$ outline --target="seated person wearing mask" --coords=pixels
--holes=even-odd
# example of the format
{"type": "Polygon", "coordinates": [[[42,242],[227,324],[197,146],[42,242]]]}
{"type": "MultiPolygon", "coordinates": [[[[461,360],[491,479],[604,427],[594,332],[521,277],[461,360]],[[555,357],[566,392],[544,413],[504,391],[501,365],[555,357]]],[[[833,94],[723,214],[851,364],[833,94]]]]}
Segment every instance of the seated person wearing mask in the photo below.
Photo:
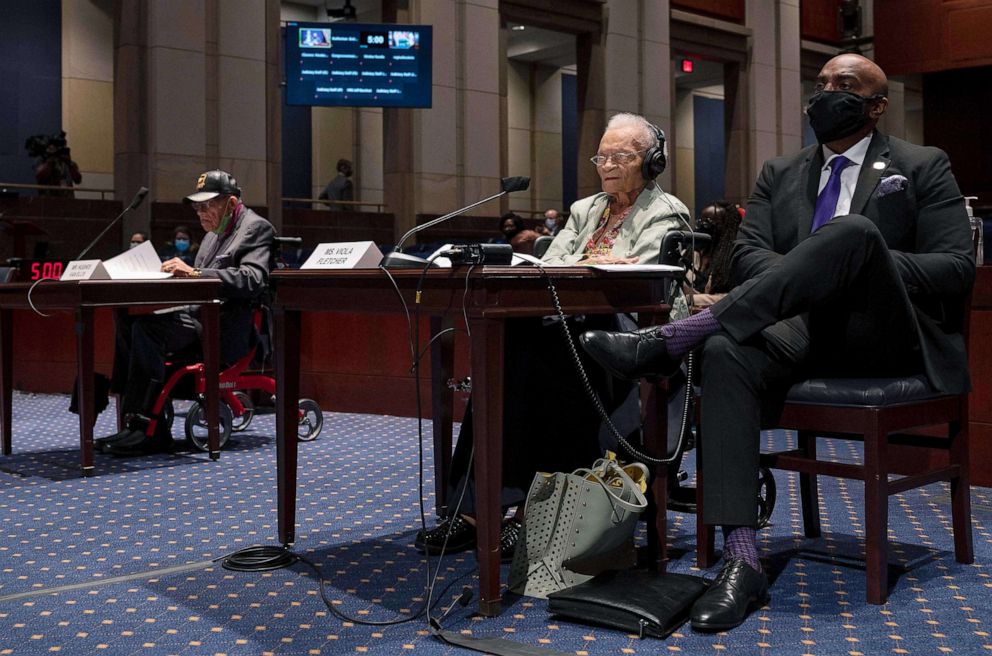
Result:
{"type": "MultiPolygon", "coordinates": [[[[232,174],[213,169],[199,176],[195,192],[184,199],[194,209],[206,234],[192,267],[177,256],[163,263],[160,269],[179,278],[217,278],[221,280],[221,366],[228,365],[249,352],[253,329],[252,304],[265,290],[273,261],[272,245],[275,232],[273,226],[241,203],[241,190],[232,174]]],[[[120,394],[121,409],[127,423],[123,431],[96,441],[101,451],[119,456],[130,456],[171,450],[173,439],[164,429],[150,438],[145,435],[152,405],[160,392],[165,378],[165,359],[170,354],[198,345],[201,328],[198,320],[199,308],[183,306],[164,313],[129,317],[122,325],[118,325],[111,391],[120,394]]]]}
{"type": "Polygon", "coordinates": [[[760,428],[764,417],[773,421],[791,384],[807,377],[898,377],[925,374],[933,390],[953,394],[968,392],[970,384],[960,317],[976,272],[966,207],[944,151],[908,143],[875,130],[887,106],[887,78],[877,65],[858,54],[842,54],[826,62],[805,111],[820,144],[765,163],[747,207],[732,260],[735,287],[724,297],[694,316],[651,329],[632,333],[589,332],[581,337],[586,351],[614,375],[626,378],[672,374],[685,354],[702,345],[701,383],[706,402],[701,405],[704,521],[724,530],[723,568],[713,585],[692,607],[690,618],[694,629],[725,630],[736,626],[768,599],[768,580],[758,557],[756,534],[760,428]]]}
{"type": "MultiPolygon", "coordinates": [[[[587,396],[555,316],[550,320],[523,318],[506,322],[504,366],[503,475],[501,498],[503,509],[520,506],[537,471],[567,471],[591,465],[606,449],[617,451],[617,445],[587,396]]],[[[624,113],[611,117],[593,160],[601,180],[602,192],[574,202],[567,224],[552,243],[544,259],[548,264],[575,265],[602,263],[656,263],[664,233],[689,220],[689,211],[678,199],[662,191],[653,180],[664,168],[663,133],[641,116],[624,113]]],[[[430,530],[417,533],[414,546],[433,555],[440,552],[448,534],[447,552],[468,550],[476,545],[476,532],[471,516],[475,509],[474,482],[470,468],[472,448],[472,413],[470,400],[453,457],[448,500],[452,514],[466,482],[465,497],[458,512],[430,530]]],[[[584,362],[591,382],[622,434],[637,436],[640,426],[637,386],[608,377],[590,362],[584,362]]],[[[573,335],[592,327],[619,327],[617,316],[572,317],[567,324],[573,335]]],[[[521,524],[516,518],[504,521],[500,536],[502,557],[511,558],[521,524]]]]}
{"type": "Polygon", "coordinates": [[[190,229],[186,226],[182,226],[175,227],[173,240],[166,244],[165,248],[160,255],[163,262],[176,258],[181,260],[191,266],[195,264],[195,258],[199,245],[192,240],[190,229]]]}

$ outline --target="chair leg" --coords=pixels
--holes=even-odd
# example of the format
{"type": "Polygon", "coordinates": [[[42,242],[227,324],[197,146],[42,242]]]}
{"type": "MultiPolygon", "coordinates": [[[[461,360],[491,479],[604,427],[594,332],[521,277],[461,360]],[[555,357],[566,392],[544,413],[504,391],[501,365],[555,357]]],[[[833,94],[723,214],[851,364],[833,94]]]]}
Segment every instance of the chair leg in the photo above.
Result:
{"type": "Polygon", "coordinates": [[[715,549],[715,531],[713,526],[704,523],[703,518],[704,511],[703,492],[704,479],[703,474],[703,460],[701,446],[702,434],[697,421],[697,435],[695,452],[696,464],[696,552],[697,566],[703,569],[709,568],[716,562],[715,549]]]}
{"type": "Polygon", "coordinates": [[[969,434],[967,422],[968,413],[965,407],[963,422],[952,424],[950,430],[951,445],[950,450],[950,462],[959,466],[959,475],[950,481],[952,508],[952,522],[956,562],[970,564],[974,562],[970,498],[969,447],[969,434]]]}
{"type": "Polygon", "coordinates": [[[653,499],[653,514],[648,515],[647,542],[651,568],[661,572],[666,570],[668,557],[667,550],[667,515],[668,493],[668,475],[666,466],[655,466],[651,484],[651,491],[653,499]]]}
{"type": "MultiPolygon", "coordinates": [[[[818,497],[817,479],[816,474],[800,473],[800,488],[805,537],[810,538],[819,538],[821,534],[818,497]]],[[[799,448],[807,459],[816,460],[817,454],[816,437],[815,433],[800,431],[798,435],[798,442],[799,448]]]]}
{"type": "Polygon", "coordinates": [[[879,605],[885,603],[888,591],[887,532],[888,504],[888,476],[884,465],[886,453],[886,439],[876,422],[872,429],[864,435],[865,519],[866,569],[867,599],[868,603],[879,605]]]}

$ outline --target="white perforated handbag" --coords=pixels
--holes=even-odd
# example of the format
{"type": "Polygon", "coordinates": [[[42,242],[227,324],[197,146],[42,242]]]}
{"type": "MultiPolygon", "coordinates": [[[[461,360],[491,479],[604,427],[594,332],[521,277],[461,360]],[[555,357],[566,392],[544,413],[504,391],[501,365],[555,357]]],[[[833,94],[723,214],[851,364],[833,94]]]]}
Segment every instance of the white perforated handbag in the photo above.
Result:
{"type": "Polygon", "coordinates": [[[518,541],[509,576],[509,586],[513,592],[543,599],[550,593],[587,581],[602,571],[630,567],[634,561],[633,537],[638,517],[648,504],[639,484],[647,480],[647,468],[639,462],[622,467],[614,460],[604,458],[596,461],[591,469],[578,469],[571,473],[538,473],[533,480],[526,501],[523,531],[518,541]],[[624,469],[634,472],[641,479],[636,483],[624,469]]]}

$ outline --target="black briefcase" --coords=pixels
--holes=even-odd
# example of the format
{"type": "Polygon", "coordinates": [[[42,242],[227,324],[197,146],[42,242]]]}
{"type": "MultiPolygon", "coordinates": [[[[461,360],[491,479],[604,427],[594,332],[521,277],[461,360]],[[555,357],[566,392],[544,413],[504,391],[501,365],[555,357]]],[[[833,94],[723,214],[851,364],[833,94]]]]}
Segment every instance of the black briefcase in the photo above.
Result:
{"type": "Polygon", "coordinates": [[[605,571],[587,582],[548,595],[548,612],[568,620],[610,627],[638,634],[641,639],[647,636],[662,638],[667,637],[687,620],[692,605],[708,588],[709,582],[701,577],[670,573],[661,573],[644,570],[605,571]]]}

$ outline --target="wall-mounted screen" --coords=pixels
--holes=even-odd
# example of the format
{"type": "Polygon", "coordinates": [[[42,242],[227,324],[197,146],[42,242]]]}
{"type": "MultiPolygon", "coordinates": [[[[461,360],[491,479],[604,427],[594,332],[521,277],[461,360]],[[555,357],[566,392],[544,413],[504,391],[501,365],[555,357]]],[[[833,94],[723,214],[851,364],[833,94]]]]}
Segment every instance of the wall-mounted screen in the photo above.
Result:
{"type": "Polygon", "coordinates": [[[287,22],[285,36],[286,100],[293,105],[404,107],[432,107],[432,26],[419,25],[287,22]]]}

